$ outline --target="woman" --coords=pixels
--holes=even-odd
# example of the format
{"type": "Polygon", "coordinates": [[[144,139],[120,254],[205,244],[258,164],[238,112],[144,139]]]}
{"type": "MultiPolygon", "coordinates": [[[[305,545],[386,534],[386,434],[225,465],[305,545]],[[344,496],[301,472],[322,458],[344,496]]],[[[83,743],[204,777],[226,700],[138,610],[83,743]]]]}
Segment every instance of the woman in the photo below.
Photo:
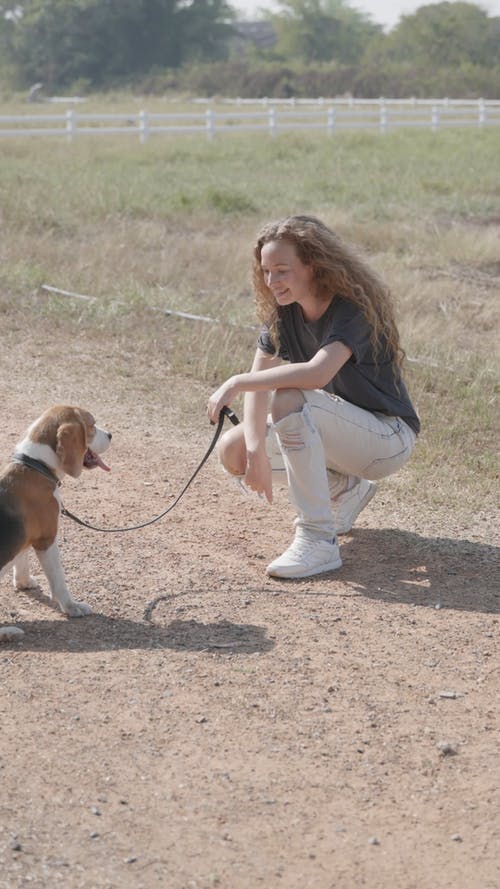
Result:
{"type": "Polygon", "coordinates": [[[244,422],[223,434],[218,451],[223,466],[232,474],[243,477],[246,485],[272,502],[272,462],[280,454],[287,474],[290,499],[297,513],[294,539],[288,549],[266,567],[268,575],[298,579],[341,567],[337,535],[348,532],[357,517],[376,492],[374,481],[395,472],[407,463],[421,426],[401,377],[402,350],[389,291],[373,271],[335,233],[315,217],[293,216],[264,226],[258,236],[254,252],[253,277],[258,317],[262,324],[251,372],[233,375],[214,392],[208,401],[208,416],[216,423],[221,409],[244,391],[244,422]],[[271,417],[268,421],[268,395],[272,392],[271,417]]]}

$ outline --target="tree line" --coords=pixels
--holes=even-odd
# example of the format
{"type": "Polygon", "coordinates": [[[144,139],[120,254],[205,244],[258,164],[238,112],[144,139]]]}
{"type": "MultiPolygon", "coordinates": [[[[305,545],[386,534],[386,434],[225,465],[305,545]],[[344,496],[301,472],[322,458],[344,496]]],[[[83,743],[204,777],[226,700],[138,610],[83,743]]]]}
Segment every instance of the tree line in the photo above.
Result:
{"type": "Polygon", "coordinates": [[[31,0],[4,3],[0,2],[0,83],[21,90],[39,81],[48,92],[76,89],[81,92],[130,87],[154,92],[175,89],[206,95],[277,96],[329,96],[347,93],[366,96],[419,96],[432,95],[500,97],[500,17],[489,16],[478,4],[466,2],[443,2],[421,6],[414,14],[404,16],[389,33],[346,0],[282,0],[276,11],[251,27],[240,21],[228,0],[31,0]]]}

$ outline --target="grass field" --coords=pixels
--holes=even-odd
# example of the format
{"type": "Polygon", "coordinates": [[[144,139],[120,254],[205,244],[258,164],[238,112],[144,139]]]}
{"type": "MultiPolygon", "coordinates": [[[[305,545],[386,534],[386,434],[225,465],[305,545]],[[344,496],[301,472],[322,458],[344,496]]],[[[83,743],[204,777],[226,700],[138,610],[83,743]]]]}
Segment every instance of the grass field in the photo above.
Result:
{"type": "Polygon", "coordinates": [[[409,358],[407,376],[424,424],[421,445],[413,467],[415,485],[426,484],[434,501],[473,504],[492,497],[492,481],[498,472],[495,451],[498,356],[500,187],[498,183],[499,132],[452,130],[438,133],[346,134],[332,138],[311,134],[224,136],[210,142],[194,137],[160,138],[143,145],[120,138],[82,139],[71,145],[45,139],[1,141],[0,207],[2,231],[1,299],[3,312],[13,300],[30,311],[31,319],[52,318],[57,325],[82,325],[102,336],[121,337],[133,347],[144,345],[162,355],[167,370],[189,375],[209,388],[228,373],[247,367],[255,344],[253,302],[249,280],[250,256],[255,232],[264,220],[296,212],[316,213],[364,251],[395,292],[403,341],[409,358]],[[184,321],[157,312],[166,308],[222,319],[221,325],[184,321]],[[96,298],[91,303],[47,292],[43,284],[96,298]]]}

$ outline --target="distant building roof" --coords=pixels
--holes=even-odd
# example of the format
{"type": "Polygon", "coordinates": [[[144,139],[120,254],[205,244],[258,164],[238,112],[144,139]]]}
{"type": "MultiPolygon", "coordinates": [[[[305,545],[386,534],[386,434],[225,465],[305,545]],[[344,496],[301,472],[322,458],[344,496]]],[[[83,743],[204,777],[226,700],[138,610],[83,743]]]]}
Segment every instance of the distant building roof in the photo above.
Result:
{"type": "Polygon", "coordinates": [[[258,21],[238,21],[234,23],[234,28],[238,36],[246,43],[250,43],[261,49],[271,48],[276,44],[277,36],[273,25],[270,20],[260,20],[258,21]]]}

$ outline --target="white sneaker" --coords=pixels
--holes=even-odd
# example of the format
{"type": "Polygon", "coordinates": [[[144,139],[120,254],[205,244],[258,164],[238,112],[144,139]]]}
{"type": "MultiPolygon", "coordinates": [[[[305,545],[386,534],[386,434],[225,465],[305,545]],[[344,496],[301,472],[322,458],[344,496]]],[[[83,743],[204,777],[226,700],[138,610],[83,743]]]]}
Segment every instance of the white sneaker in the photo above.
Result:
{"type": "Polygon", "coordinates": [[[337,534],[345,534],[350,531],[357,517],[373,497],[376,491],[376,485],[372,482],[362,478],[353,488],[343,494],[332,500],[331,505],[334,523],[337,534]]]}
{"type": "Polygon", "coordinates": [[[283,554],[268,565],[265,571],[268,575],[285,578],[302,578],[337,569],[341,567],[342,563],[339,552],[339,548],[336,542],[331,543],[324,540],[316,540],[297,535],[291,545],[283,554]]]}

